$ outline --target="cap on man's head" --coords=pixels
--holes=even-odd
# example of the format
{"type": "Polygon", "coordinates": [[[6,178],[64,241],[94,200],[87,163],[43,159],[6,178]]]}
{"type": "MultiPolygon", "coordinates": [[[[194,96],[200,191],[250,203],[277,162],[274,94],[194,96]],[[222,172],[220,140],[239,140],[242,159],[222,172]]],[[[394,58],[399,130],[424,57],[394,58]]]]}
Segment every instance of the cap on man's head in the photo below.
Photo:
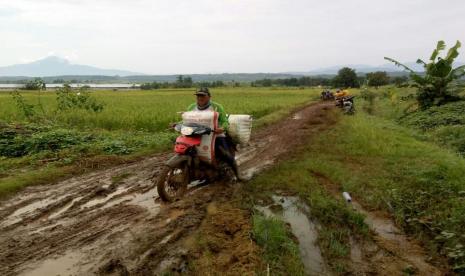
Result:
{"type": "Polygon", "coordinates": [[[201,87],[203,88],[199,88],[194,95],[208,96],[212,96],[211,95],[208,88],[206,87],[201,87]]]}

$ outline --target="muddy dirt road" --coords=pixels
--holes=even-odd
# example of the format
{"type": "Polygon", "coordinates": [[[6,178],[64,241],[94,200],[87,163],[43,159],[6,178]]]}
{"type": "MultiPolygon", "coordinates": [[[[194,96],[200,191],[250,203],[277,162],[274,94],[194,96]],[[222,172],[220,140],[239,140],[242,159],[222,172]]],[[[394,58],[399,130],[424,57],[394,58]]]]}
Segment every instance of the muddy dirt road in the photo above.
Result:
{"type": "MultiPolygon", "coordinates": [[[[170,153],[162,153],[138,162],[96,172],[66,180],[56,184],[28,187],[7,200],[0,202],[0,275],[157,275],[168,269],[180,272],[189,272],[189,257],[192,253],[189,244],[193,234],[199,227],[221,232],[232,240],[250,244],[246,246],[231,244],[222,249],[234,251],[234,258],[230,258],[222,268],[241,275],[253,272],[259,265],[257,250],[248,236],[249,227],[247,215],[230,207],[226,216],[213,207],[228,200],[241,185],[231,187],[221,183],[200,187],[192,186],[183,200],[167,205],[159,200],[151,178],[159,172],[170,153]],[[222,221],[207,223],[204,219],[208,214],[222,221]]],[[[243,178],[248,178],[276,162],[287,157],[298,146],[308,142],[312,135],[335,124],[327,115],[332,105],[324,102],[309,105],[276,124],[263,128],[253,136],[250,145],[240,150],[238,160],[243,178]]],[[[401,258],[403,263],[409,263],[408,259],[401,258]]]]}
{"type": "MultiPolygon", "coordinates": [[[[0,242],[0,274],[14,275],[19,274],[35,275],[105,273],[120,273],[151,274],[163,271],[185,253],[176,243],[199,226],[206,212],[206,207],[211,201],[230,196],[232,188],[217,184],[192,189],[184,200],[170,205],[164,205],[157,197],[156,188],[150,180],[153,174],[158,172],[170,154],[166,153],[151,157],[139,162],[92,173],[51,185],[28,187],[11,198],[1,203],[0,212],[0,228],[2,233],[0,242]]],[[[306,126],[308,122],[318,125],[324,126],[324,109],[329,108],[324,104],[317,104],[304,108],[294,115],[278,124],[263,129],[254,136],[249,146],[239,152],[238,159],[244,178],[249,178],[262,169],[271,165],[304,137],[309,131],[316,132],[320,127],[310,128],[306,126]]]]}

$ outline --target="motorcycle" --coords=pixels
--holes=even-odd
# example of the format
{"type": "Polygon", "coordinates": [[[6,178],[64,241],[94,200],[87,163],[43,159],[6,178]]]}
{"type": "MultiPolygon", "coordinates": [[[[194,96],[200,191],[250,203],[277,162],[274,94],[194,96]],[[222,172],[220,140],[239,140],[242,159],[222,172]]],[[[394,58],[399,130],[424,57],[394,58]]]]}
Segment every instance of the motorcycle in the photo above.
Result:
{"type": "Polygon", "coordinates": [[[350,96],[346,97],[343,97],[336,99],[336,106],[342,108],[344,114],[348,115],[352,115],[355,113],[355,109],[353,100],[355,96],[350,96]]]}
{"type": "MultiPolygon", "coordinates": [[[[174,129],[181,134],[176,140],[174,148],[175,155],[167,161],[159,177],[156,181],[157,190],[160,197],[163,201],[172,202],[183,196],[186,192],[189,184],[194,181],[205,182],[213,181],[221,179],[225,179],[230,182],[237,182],[236,174],[232,166],[227,163],[223,158],[216,158],[210,162],[206,162],[201,159],[198,153],[198,148],[201,144],[202,135],[216,135],[211,128],[195,123],[187,124],[176,124],[174,129]]],[[[230,154],[234,159],[234,147],[230,147],[229,153],[220,146],[221,155],[230,154]]]]}
{"type": "Polygon", "coordinates": [[[334,100],[335,98],[335,97],[333,93],[327,90],[322,92],[320,97],[321,99],[321,100],[325,101],[330,100],[334,100]]]}

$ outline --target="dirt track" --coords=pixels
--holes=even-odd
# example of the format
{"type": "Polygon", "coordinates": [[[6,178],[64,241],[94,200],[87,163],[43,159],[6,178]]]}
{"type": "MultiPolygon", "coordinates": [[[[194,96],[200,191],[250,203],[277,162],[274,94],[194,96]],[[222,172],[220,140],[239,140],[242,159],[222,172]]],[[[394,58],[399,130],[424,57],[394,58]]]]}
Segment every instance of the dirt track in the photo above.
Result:
{"type": "MultiPolygon", "coordinates": [[[[211,231],[229,231],[224,235],[239,243],[247,243],[247,215],[230,207],[226,208],[227,215],[222,214],[225,208],[215,208],[219,203],[224,204],[240,186],[231,187],[218,183],[202,187],[192,187],[186,197],[181,201],[168,205],[161,203],[151,180],[152,175],[160,170],[169,153],[163,153],[138,162],[88,174],[51,185],[28,187],[11,198],[0,203],[0,275],[87,275],[92,273],[118,275],[156,275],[171,267],[180,272],[188,272],[191,255],[201,258],[202,254],[189,247],[192,236],[199,227],[211,231]],[[206,216],[215,220],[209,223],[204,220],[206,216]]],[[[328,119],[327,112],[332,104],[318,103],[307,106],[279,123],[262,129],[254,135],[250,145],[239,152],[238,158],[243,176],[248,178],[277,161],[288,156],[294,149],[322,130],[332,126],[334,122],[328,119]]],[[[247,273],[243,268],[249,268],[248,273],[259,265],[256,247],[230,243],[222,249],[228,251],[241,248],[235,257],[218,270],[235,271],[239,274],[247,273]]]]}

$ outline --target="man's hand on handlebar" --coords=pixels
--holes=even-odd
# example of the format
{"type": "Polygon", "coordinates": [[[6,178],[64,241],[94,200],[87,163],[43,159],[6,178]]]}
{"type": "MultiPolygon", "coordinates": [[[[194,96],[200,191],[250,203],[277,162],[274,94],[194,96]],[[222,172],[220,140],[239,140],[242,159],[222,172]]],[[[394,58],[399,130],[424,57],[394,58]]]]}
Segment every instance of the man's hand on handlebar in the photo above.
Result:
{"type": "Polygon", "coordinates": [[[224,133],[224,129],[222,128],[218,128],[214,130],[215,135],[216,134],[220,134],[224,133]]]}

